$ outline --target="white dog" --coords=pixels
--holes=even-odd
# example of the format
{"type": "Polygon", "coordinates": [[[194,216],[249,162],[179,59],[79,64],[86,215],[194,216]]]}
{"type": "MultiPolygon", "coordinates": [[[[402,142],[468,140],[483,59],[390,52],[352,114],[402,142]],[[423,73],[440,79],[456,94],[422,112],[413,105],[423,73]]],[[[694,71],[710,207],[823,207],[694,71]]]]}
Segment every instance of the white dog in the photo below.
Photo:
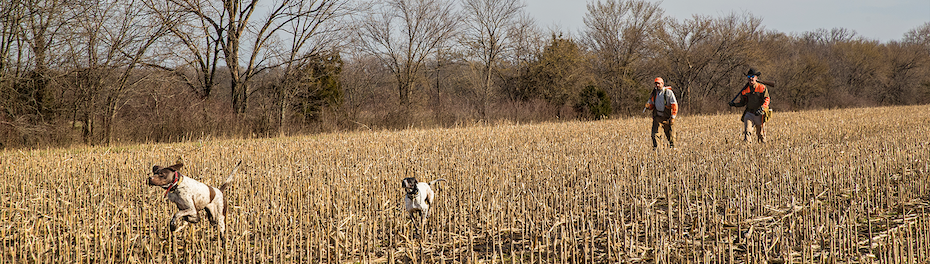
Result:
{"type": "Polygon", "coordinates": [[[169,223],[171,232],[179,230],[186,226],[187,222],[196,223],[200,220],[198,211],[205,210],[207,217],[212,225],[217,226],[223,240],[225,241],[225,217],[227,209],[227,201],[224,195],[224,191],[233,180],[233,176],[241,163],[240,160],[233,171],[219,188],[215,188],[183,175],[178,172],[184,164],[180,163],[168,167],[154,166],[152,170],[153,175],[147,179],[149,185],[162,187],[166,190],[165,197],[176,204],[179,211],[174,215],[169,223]],[[180,218],[183,220],[180,224],[176,221],[180,218]]]}
{"type": "Polygon", "coordinates": [[[406,194],[404,197],[404,201],[406,210],[412,219],[415,213],[421,213],[420,225],[424,223],[428,217],[431,204],[432,204],[435,197],[435,193],[430,186],[440,181],[447,181],[441,178],[428,182],[418,182],[414,177],[409,177],[402,180],[402,186],[405,190],[406,194]]]}

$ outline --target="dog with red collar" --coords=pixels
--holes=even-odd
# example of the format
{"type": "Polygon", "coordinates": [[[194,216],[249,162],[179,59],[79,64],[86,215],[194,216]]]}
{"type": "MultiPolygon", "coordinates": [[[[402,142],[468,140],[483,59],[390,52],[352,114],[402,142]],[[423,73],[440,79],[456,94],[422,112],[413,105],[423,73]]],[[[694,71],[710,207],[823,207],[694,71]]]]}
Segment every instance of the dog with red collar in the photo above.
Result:
{"type": "Polygon", "coordinates": [[[233,180],[233,176],[241,163],[240,160],[234,169],[218,189],[178,173],[183,163],[178,163],[169,167],[153,166],[152,171],[153,175],[149,177],[147,181],[148,185],[161,187],[165,189],[164,197],[177,205],[179,211],[174,215],[169,223],[169,227],[172,232],[182,229],[189,223],[197,223],[201,220],[198,213],[201,209],[206,211],[206,215],[211,224],[217,227],[224,241],[225,239],[225,218],[227,210],[227,200],[223,193],[233,180]],[[182,222],[178,223],[179,218],[182,222]]]}

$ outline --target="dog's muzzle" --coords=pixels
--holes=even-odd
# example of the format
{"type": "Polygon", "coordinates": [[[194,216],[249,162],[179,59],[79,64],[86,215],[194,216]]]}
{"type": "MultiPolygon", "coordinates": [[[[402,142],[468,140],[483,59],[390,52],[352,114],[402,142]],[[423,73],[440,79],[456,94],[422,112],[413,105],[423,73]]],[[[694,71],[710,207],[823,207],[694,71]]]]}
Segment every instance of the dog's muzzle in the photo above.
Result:
{"type": "Polygon", "coordinates": [[[171,183],[162,185],[154,183],[151,177],[147,179],[147,184],[151,186],[156,186],[164,188],[167,188],[170,184],[171,183]]]}

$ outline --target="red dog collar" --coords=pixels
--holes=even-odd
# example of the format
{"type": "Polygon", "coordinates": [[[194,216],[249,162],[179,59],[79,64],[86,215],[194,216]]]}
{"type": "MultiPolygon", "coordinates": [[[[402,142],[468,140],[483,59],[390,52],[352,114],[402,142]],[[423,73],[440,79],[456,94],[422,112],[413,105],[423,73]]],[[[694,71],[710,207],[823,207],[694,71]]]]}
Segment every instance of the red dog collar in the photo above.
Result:
{"type": "Polygon", "coordinates": [[[180,180],[179,173],[176,171],[175,171],[172,183],[170,183],[168,187],[167,186],[166,191],[163,197],[166,197],[169,192],[174,188],[178,185],[177,184],[180,180]]]}

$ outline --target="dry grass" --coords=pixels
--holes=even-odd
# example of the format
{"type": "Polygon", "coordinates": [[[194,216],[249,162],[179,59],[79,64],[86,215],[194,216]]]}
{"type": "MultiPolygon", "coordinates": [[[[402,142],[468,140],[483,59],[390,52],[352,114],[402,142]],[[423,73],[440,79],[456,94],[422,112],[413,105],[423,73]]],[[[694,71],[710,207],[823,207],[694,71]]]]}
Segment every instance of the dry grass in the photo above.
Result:
{"type": "Polygon", "coordinates": [[[925,106],[779,113],[769,127],[770,142],[763,148],[738,142],[740,127],[735,114],[684,118],[678,122],[680,149],[651,151],[648,133],[650,121],[642,118],[594,122],[529,125],[504,125],[455,129],[350,133],[293,138],[218,141],[38,151],[7,151],[0,153],[2,208],[0,212],[1,263],[153,263],[264,262],[353,263],[411,262],[554,263],[768,263],[792,262],[815,263],[926,263],[930,257],[930,115],[925,106]],[[202,221],[169,238],[166,221],[177,209],[162,199],[163,189],[144,185],[153,164],[168,165],[181,155],[187,163],[182,173],[210,184],[219,183],[239,159],[244,161],[228,194],[232,208],[227,219],[229,243],[224,253],[214,228],[202,221]],[[400,179],[411,176],[424,180],[444,178],[426,236],[419,240],[409,235],[412,227],[402,211],[400,179]]]}

